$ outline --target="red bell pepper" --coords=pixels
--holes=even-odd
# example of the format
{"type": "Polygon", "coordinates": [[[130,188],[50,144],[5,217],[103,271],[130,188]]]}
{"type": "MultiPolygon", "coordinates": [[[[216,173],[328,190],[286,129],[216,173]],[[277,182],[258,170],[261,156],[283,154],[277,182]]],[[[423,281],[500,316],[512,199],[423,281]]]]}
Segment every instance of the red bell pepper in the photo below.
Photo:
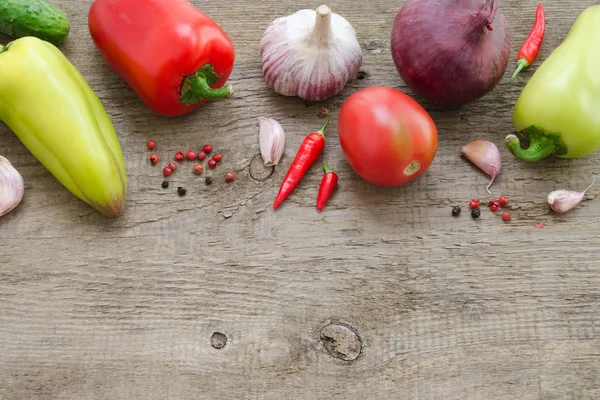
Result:
{"type": "Polygon", "coordinates": [[[231,40],[215,22],[197,9],[187,0],[96,0],[89,11],[88,24],[93,41],[108,64],[135,92],[148,107],[157,113],[166,116],[177,116],[190,113],[208,100],[226,98],[234,94],[231,86],[224,86],[232,71],[234,63],[234,50],[231,40]]]}

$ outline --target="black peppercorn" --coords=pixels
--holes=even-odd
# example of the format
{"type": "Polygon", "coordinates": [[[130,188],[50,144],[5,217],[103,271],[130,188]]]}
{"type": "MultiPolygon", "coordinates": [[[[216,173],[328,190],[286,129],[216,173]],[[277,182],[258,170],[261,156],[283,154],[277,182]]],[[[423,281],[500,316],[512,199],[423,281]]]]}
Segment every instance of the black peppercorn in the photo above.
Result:
{"type": "Polygon", "coordinates": [[[169,187],[169,182],[167,181],[163,181],[162,184],[162,188],[166,189],[167,188],[169,187]]]}
{"type": "Polygon", "coordinates": [[[211,177],[206,177],[205,181],[207,185],[211,185],[213,182],[213,178],[211,177]]]}
{"type": "Polygon", "coordinates": [[[455,216],[455,217],[460,215],[461,213],[461,208],[460,206],[457,206],[453,207],[452,211],[452,215],[455,216]]]}
{"type": "Polygon", "coordinates": [[[187,191],[186,189],[182,187],[178,187],[177,191],[178,191],[179,196],[182,196],[186,195],[187,191]]]}
{"type": "Polygon", "coordinates": [[[475,219],[480,217],[481,213],[480,208],[473,208],[471,211],[471,217],[475,219]]]}

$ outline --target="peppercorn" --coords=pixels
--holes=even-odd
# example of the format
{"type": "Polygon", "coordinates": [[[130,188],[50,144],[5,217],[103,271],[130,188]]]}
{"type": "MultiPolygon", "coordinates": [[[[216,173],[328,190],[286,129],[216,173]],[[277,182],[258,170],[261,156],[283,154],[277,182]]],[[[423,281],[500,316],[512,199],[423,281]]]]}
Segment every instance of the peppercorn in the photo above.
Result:
{"type": "Polygon", "coordinates": [[[478,208],[480,206],[480,202],[477,200],[472,200],[469,204],[469,206],[471,209],[478,208]]]}
{"type": "Polygon", "coordinates": [[[200,151],[202,152],[199,152],[197,156],[200,161],[203,161],[206,157],[206,153],[204,151],[200,151]]]}
{"type": "Polygon", "coordinates": [[[211,153],[213,149],[213,147],[209,144],[208,144],[204,146],[203,151],[207,154],[211,153]]]}
{"type": "Polygon", "coordinates": [[[500,207],[500,205],[498,201],[494,200],[490,200],[488,204],[489,208],[493,211],[497,211],[500,207]]]}
{"type": "Polygon", "coordinates": [[[476,219],[480,217],[481,213],[480,208],[475,208],[471,210],[471,214],[472,218],[476,219]]]}
{"type": "Polygon", "coordinates": [[[171,161],[168,165],[169,168],[173,171],[175,171],[178,167],[178,163],[174,161],[171,161]]]}
{"type": "Polygon", "coordinates": [[[203,173],[203,168],[202,164],[196,164],[194,167],[194,172],[199,175],[203,173]]]}
{"type": "Polygon", "coordinates": [[[503,221],[507,222],[511,220],[511,216],[509,212],[504,212],[503,211],[502,216],[503,221]]]}
{"type": "Polygon", "coordinates": [[[498,201],[501,206],[506,206],[508,203],[508,198],[505,196],[501,196],[498,201]]]}
{"type": "Polygon", "coordinates": [[[189,150],[188,152],[187,150],[186,156],[187,160],[192,161],[196,159],[197,155],[195,151],[191,150],[189,150]]]}
{"type": "Polygon", "coordinates": [[[151,150],[155,149],[156,145],[156,142],[153,140],[149,140],[147,143],[148,150],[149,149],[151,150]]]}
{"type": "Polygon", "coordinates": [[[162,188],[167,189],[169,186],[169,182],[165,180],[165,181],[162,182],[162,188]]]}
{"type": "Polygon", "coordinates": [[[235,174],[232,172],[227,172],[225,176],[225,181],[228,183],[230,183],[234,181],[235,179],[235,174]]]}
{"type": "Polygon", "coordinates": [[[154,165],[158,163],[159,161],[159,156],[156,154],[151,154],[150,158],[149,158],[151,163],[154,165]]]}
{"type": "Polygon", "coordinates": [[[173,172],[173,170],[171,168],[167,167],[166,166],[163,170],[163,175],[166,177],[170,176],[173,172]]]}
{"type": "Polygon", "coordinates": [[[217,163],[221,161],[223,157],[221,154],[217,154],[213,156],[212,159],[217,162],[217,163]]]}
{"type": "Polygon", "coordinates": [[[182,151],[178,151],[175,155],[175,160],[179,162],[183,162],[185,158],[185,156],[183,152],[182,151]]]}
{"type": "Polygon", "coordinates": [[[186,195],[187,191],[186,189],[182,187],[178,187],[177,191],[178,191],[179,196],[182,196],[186,195]]]}
{"type": "Polygon", "coordinates": [[[457,206],[453,207],[452,211],[452,215],[455,216],[455,217],[460,215],[461,213],[461,208],[460,206],[457,206]]]}
{"type": "Polygon", "coordinates": [[[211,177],[206,177],[205,182],[207,185],[211,185],[213,182],[213,178],[211,177]]]}
{"type": "Polygon", "coordinates": [[[207,162],[209,168],[214,169],[216,167],[217,163],[215,160],[212,159],[208,161],[208,164],[207,162]]]}

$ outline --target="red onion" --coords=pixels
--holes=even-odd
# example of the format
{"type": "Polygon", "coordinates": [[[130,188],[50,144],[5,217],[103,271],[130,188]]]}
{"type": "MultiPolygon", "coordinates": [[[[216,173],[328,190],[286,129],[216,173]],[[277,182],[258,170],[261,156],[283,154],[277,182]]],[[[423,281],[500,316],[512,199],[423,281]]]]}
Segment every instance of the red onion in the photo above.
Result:
{"type": "Polygon", "coordinates": [[[506,19],[498,7],[499,0],[407,0],[397,15],[392,28],[392,55],[397,68],[403,80],[415,93],[432,102],[450,105],[463,105],[479,99],[491,91],[501,80],[507,68],[510,54],[510,39],[506,19]]]}

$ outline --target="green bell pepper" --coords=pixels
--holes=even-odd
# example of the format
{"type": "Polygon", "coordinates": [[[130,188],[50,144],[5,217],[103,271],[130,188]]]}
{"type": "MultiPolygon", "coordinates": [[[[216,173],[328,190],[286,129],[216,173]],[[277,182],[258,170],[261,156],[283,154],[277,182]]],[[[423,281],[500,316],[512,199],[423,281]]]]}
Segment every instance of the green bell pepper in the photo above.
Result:
{"type": "Polygon", "coordinates": [[[33,37],[24,37],[0,47],[0,117],[35,157],[71,192],[106,216],[118,216],[124,212],[127,187],[127,179],[122,151],[114,127],[101,102],[80,73],[54,45],[33,37]]]}
{"type": "Polygon", "coordinates": [[[527,162],[534,162],[551,155],[563,158],[576,158],[588,155],[600,148],[600,4],[585,9],[577,19],[563,42],[536,71],[521,94],[514,108],[513,121],[516,129],[529,143],[529,148],[523,149],[518,137],[514,135],[507,136],[506,145],[517,158],[527,162]]]}

